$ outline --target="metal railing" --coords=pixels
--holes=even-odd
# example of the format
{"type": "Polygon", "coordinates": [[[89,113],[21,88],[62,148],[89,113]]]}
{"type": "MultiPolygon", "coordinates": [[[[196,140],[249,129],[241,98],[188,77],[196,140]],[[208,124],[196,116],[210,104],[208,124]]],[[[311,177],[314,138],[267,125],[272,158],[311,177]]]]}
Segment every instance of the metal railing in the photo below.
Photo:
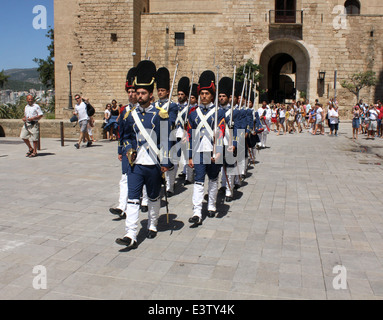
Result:
{"type": "Polygon", "coordinates": [[[269,23],[272,24],[303,24],[303,10],[270,10],[269,13],[269,23]]]}

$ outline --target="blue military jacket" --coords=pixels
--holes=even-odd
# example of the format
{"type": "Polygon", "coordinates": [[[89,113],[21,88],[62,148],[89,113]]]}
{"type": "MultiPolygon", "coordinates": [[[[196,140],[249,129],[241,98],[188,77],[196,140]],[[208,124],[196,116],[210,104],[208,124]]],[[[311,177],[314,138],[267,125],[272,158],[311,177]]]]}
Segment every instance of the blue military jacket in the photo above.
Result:
{"type": "MultiPolygon", "coordinates": [[[[176,103],[172,102],[171,101],[170,105],[166,111],[168,112],[169,116],[169,120],[171,129],[173,130],[175,127],[177,117],[178,113],[178,106],[176,103]]],[[[163,108],[165,105],[169,100],[170,99],[162,99],[157,101],[153,104],[156,108],[157,107],[163,108]]]]}
{"type": "Polygon", "coordinates": [[[120,143],[123,147],[123,153],[126,154],[131,149],[135,150],[139,156],[144,148],[147,154],[155,163],[165,167],[169,167],[169,140],[170,128],[168,114],[151,105],[145,109],[144,109],[139,106],[131,110],[125,111],[121,114],[123,128],[122,129],[123,135],[120,139],[120,143]],[[134,109],[137,113],[138,118],[146,130],[154,144],[157,150],[154,150],[146,140],[144,136],[140,131],[140,126],[136,124],[132,113],[134,109]],[[158,155],[156,151],[161,151],[158,155]]]}
{"type": "Polygon", "coordinates": [[[203,105],[199,106],[192,111],[191,112],[188,117],[188,125],[189,147],[189,159],[192,159],[194,154],[202,151],[199,151],[199,148],[203,139],[208,139],[211,145],[214,145],[214,137],[209,132],[214,132],[215,124],[219,128],[219,135],[215,141],[216,147],[216,152],[223,154],[223,140],[225,133],[225,113],[222,109],[218,109],[218,124],[215,123],[215,106],[212,102],[210,105],[206,106],[203,105]],[[204,117],[206,124],[210,129],[208,130],[202,120],[199,114],[198,109],[199,109],[204,117]]]}
{"type": "MultiPolygon", "coordinates": [[[[233,130],[232,134],[233,134],[232,140],[233,138],[233,146],[237,148],[238,137],[239,131],[240,129],[244,129],[243,126],[244,125],[242,119],[241,120],[241,115],[239,110],[234,108],[233,113],[232,126],[234,127],[230,128],[229,129],[231,114],[231,107],[232,106],[229,105],[225,106],[221,106],[221,111],[222,109],[225,113],[225,121],[227,129],[227,130],[232,129],[233,130]]],[[[225,138],[226,137],[228,143],[229,136],[228,138],[227,136],[228,130],[227,132],[226,130],[225,138]]]]}

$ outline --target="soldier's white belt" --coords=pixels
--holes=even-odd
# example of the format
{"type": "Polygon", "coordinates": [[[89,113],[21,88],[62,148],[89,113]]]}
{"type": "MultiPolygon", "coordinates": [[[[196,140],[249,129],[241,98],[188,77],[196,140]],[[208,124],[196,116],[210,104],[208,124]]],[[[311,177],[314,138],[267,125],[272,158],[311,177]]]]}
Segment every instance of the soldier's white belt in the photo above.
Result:
{"type": "Polygon", "coordinates": [[[138,115],[136,110],[133,110],[132,113],[131,113],[136,125],[138,128],[140,132],[154,153],[158,156],[160,155],[160,151],[158,148],[156,143],[155,143],[145,127],[143,125],[138,115]]]}
{"type": "MultiPolygon", "coordinates": [[[[207,120],[208,119],[214,114],[215,110],[214,108],[210,110],[206,117],[205,117],[199,107],[196,110],[199,117],[201,121],[198,126],[197,128],[197,132],[201,132],[200,131],[202,128],[204,126],[208,132],[211,138],[214,138],[214,133],[212,129],[208,123],[207,120]]],[[[215,124],[213,125],[218,125],[216,124],[215,124]]]]}

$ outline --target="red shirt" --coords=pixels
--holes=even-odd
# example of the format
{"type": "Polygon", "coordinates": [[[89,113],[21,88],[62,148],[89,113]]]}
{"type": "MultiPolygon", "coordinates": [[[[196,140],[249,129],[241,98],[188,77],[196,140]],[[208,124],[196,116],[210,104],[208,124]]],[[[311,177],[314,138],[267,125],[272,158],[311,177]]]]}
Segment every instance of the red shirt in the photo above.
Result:
{"type": "Polygon", "coordinates": [[[379,109],[378,107],[377,110],[380,110],[380,113],[378,118],[381,119],[383,119],[383,106],[379,109]]]}

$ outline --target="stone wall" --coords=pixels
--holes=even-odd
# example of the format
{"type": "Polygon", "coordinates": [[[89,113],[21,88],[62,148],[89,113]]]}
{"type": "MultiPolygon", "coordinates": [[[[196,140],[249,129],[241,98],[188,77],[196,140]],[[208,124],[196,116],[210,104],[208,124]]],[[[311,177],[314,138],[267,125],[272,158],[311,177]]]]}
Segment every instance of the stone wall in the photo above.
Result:
{"type": "Polygon", "coordinates": [[[72,86],[73,96],[78,93],[88,98],[101,115],[105,105],[115,99],[120,103],[126,104],[125,83],[127,72],[131,67],[139,62],[141,58],[141,37],[135,36],[141,33],[141,12],[148,9],[149,5],[147,0],[100,0],[96,1],[84,0],[75,0],[61,1],[55,0],[55,7],[56,79],[56,118],[66,118],[71,114],[67,109],[69,97],[69,77],[67,67],[69,60],[74,65],[72,77],[72,86]]]}
{"type": "Polygon", "coordinates": [[[341,81],[349,78],[354,73],[373,69],[381,79],[376,89],[363,89],[361,97],[371,102],[383,96],[383,3],[377,0],[361,1],[361,16],[347,16],[347,27],[339,29],[333,27],[341,12],[333,11],[336,6],[345,4],[343,0],[297,0],[297,10],[303,10],[303,24],[299,18],[295,25],[274,24],[270,19],[273,13],[275,2],[268,0],[215,0],[211,1],[157,0],[73,0],[61,1],[55,0],[56,83],[56,118],[69,118],[70,112],[66,110],[69,90],[67,64],[70,60],[74,64],[73,75],[73,94],[79,92],[90,99],[101,119],[105,104],[116,98],[122,104],[128,103],[124,85],[127,71],[147,55],[158,67],[167,66],[172,75],[178,62],[179,66],[178,80],[181,76],[191,76],[192,68],[196,73],[196,82],[200,73],[207,69],[215,70],[219,64],[221,76],[232,76],[234,63],[238,66],[250,59],[259,64],[264,60],[263,70],[267,70],[268,55],[275,51],[271,45],[277,45],[280,52],[286,52],[295,58],[300,71],[297,77],[297,90],[306,92],[311,101],[318,97],[318,71],[325,71],[324,95],[319,100],[324,103],[334,95],[334,70],[338,69],[337,94],[341,107],[348,109],[355,101],[355,97],[340,86],[341,81]],[[175,46],[175,32],[185,32],[185,46],[175,46]],[[303,64],[300,57],[305,58],[303,64]]]}

